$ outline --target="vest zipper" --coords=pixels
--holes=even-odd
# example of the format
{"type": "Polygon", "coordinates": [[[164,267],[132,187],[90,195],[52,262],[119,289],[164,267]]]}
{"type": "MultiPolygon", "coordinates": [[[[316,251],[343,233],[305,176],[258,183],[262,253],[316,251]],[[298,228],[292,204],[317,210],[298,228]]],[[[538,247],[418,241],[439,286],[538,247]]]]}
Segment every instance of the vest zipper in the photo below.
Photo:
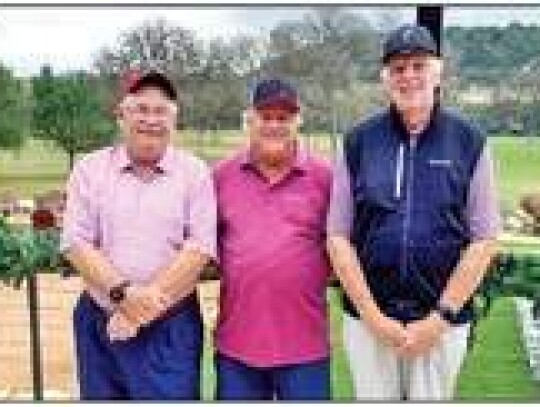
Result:
{"type": "Polygon", "coordinates": [[[416,139],[409,139],[409,153],[407,161],[408,167],[408,175],[406,181],[405,213],[404,220],[402,240],[402,251],[400,277],[400,281],[403,283],[409,277],[408,262],[408,244],[410,225],[411,220],[413,183],[414,175],[414,161],[416,146],[416,139]]]}
{"type": "Polygon", "coordinates": [[[395,197],[398,201],[401,197],[401,194],[403,178],[404,164],[404,155],[405,147],[403,143],[400,143],[398,153],[397,161],[396,166],[395,189],[395,197]]]}

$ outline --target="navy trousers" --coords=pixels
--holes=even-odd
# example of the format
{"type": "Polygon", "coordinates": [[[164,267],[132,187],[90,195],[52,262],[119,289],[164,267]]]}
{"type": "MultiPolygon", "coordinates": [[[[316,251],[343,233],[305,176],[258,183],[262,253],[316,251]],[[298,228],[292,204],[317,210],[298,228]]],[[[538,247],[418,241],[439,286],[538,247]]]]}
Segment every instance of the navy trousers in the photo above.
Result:
{"type": "Polygon", "coordinates": [[[202,322],[197,301],[194,297],[185,302],[173,313],[141,329],[136,337],[125,341],[110,342],[106,334],[107,315],[88,294],[83,292],[74,311],[74,325],[77,361],[77,370],[80,386],[81,399],[86,400],[196,400],[200,399],[200,377],[203,336],[202,322]]]}
{"type": "Polygon", "coordinates": [[[239,361],[218,353],[215,358],[217,378],[217,384],[216,399],[222,400],[329,400],[331,396],[330,385],[330,360],[326,358],[322,360],[306,363],[265,368],[261,368],[249,366],[239,361]]]}

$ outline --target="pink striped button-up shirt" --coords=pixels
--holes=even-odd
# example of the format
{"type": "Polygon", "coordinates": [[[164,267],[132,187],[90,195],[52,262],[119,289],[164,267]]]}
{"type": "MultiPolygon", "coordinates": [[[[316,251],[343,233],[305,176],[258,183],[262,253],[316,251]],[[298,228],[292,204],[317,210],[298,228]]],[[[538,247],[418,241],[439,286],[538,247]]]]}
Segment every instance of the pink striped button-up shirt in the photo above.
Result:
{"type": "MultiPolygon", "coordinates": [[[[61,250],[65,251],[83,242],[100,249],[116,270],[124,277],[136,283],[145,283],[154,277],[156,272],[169,264],[177,252],[188,245],[194,246],[211,257],[216,257],[216,206],[214,188],[209,169],[202,161],[185,152],[169,147],[155,169],[156,175],[150,180],[143,180],[135,176],[126,148],[122,143],[89,154],[77,162],[68,181],[66,210],[63,223],[61,250]]],[[[94,287],[86,286],[89,292],[99,304],[106,308],[110,306],[106,293],[100,292],[94,287]]]]}

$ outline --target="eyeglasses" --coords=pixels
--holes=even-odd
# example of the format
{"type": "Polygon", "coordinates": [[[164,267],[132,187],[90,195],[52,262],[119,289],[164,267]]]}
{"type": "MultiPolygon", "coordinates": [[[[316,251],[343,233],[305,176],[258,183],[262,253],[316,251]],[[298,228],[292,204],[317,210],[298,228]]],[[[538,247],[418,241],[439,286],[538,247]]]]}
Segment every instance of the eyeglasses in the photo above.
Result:
{"type": "Polygon", "coordinates": [[[177,106],[172,103],[150,104],[145,103],[140,101],[132,100],[128,100],[123,104],[124,108],[128,110],[132,114],[139,117],[145,117],[152,116],[156,117],[160,119],[166,119],[171,117],[175,115],[177,111],[177,106]]]}
{"type": "Polygon", "coordinates": [[[175,109],[171,109],[171,107],[167,106],[155,106],[151,107],[147,105],[141,104],[135,104],[127,107],[127,109],[133,114],[139,116],[154,116],[160,118],[167,118],[173,116],[175,113],[175,109]]]}

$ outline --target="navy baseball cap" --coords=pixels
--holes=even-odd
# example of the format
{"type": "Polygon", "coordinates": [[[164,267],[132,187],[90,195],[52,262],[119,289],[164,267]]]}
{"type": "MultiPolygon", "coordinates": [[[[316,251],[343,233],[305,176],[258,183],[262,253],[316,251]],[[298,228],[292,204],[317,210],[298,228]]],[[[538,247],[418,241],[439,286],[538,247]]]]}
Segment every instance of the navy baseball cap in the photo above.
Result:
{"type": "Polygon", "coordinates": [[[297,113],[300,109],[298,92],[294,86],[289,82],[285,80],[277,78],[261,79],[256,85],[251,96],[251,105],[258,110],[270,107],[279,107],[284,108],[293,113],[297,113]]]}
{"type": "Polygon", "coordinates": [[[172,81],[163,73],[157,70],[142,71],[140,70],[131,70],[126,72],[122,78],[121,88],[123,94],[132,94],[136,93],[140,90],[149,87],[154,87],[160,89],[170,100],[175,101],[177,100],[177,91],[172,81]]]}
{"type": "Polygon", "coordinates": [[[426,27],[410,24],[406,24],[391,32],[387,37],[383,45],[382,61],[385,65],[393,56],[419,53],[423,53],[437,55],[437,46],[432,36],[426,27]]]}

